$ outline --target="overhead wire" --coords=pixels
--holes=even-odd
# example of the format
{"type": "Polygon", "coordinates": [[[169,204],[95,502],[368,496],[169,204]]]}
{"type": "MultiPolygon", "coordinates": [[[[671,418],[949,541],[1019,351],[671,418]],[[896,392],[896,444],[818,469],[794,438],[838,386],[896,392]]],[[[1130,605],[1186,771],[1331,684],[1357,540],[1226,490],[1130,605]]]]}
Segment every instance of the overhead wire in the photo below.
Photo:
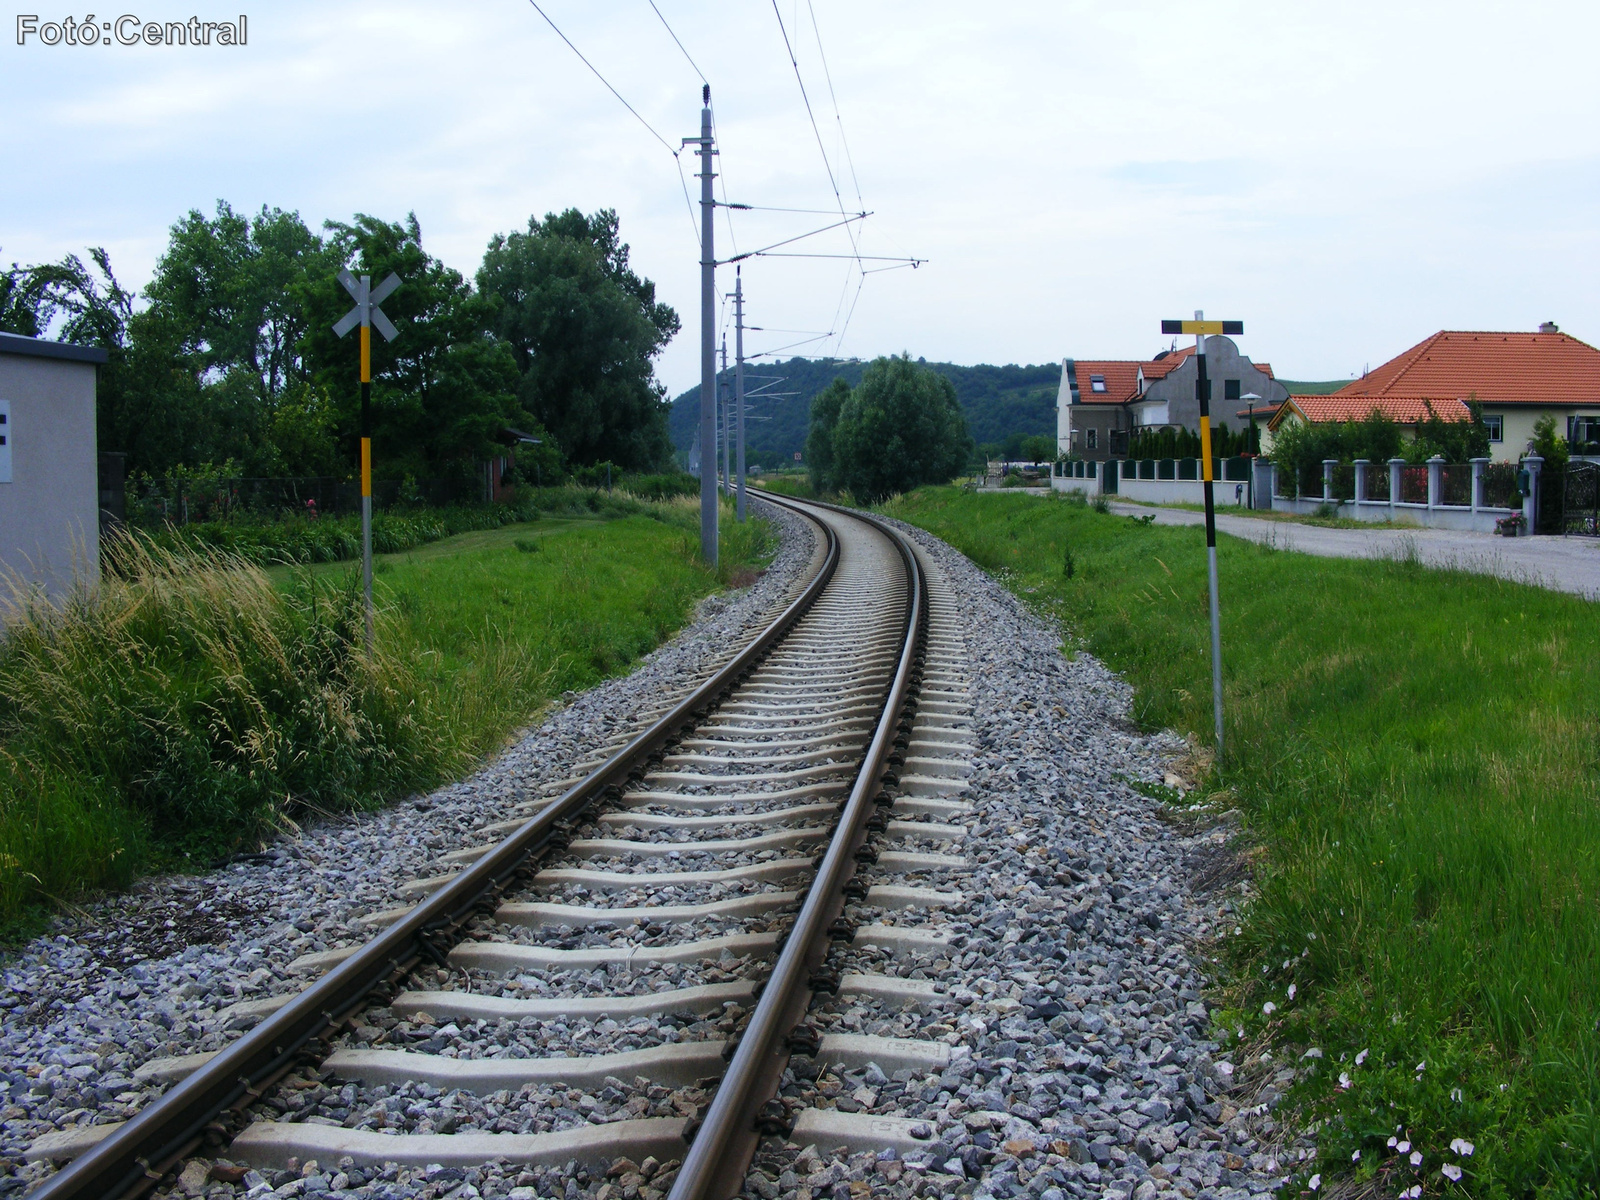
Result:
{"type": "Polygon", "coordinates": [[[535,0],[529,0],[530,4],[558,36],[601,83],[672,156],[677,165],[684,196],[695,235],[697,246],[700,242],[700,232],[694,217],[693,205],[690,200],[680,158],[681,147],[676,149],[643,117],[576,46],[535,0]]]}
{"type": "MultiPolygon", "coordinates": [[[[837,180],[816,120],[814,111],[798,65],[798,61],[776,0],[772,0],[772,5],[783,39],[824,164],[830,185],[842,216],[844,212],[844,206],[837,180]]],[[[847,271],[832,325],[840,329],[839,344],[841,348],[845,329],[840,324],[840,318],[844,311],[845,300],[849,293],[850,278],[847,271]]],[[[853,251],[859,256],[860,246],[854,229],[847,229],[847,234],[853,251]]],[[[813,11],[814,30],[817,34],[820,52],[820,31],[816,30],[813,11]]],[[[862,268],[858,261],[857,270],[862,268]]]]}
{"type": "Polygon", "coordinates": [[[647,0],[653,10],[677,46],[703,83],[709,85],[709,81],[693,59],[664,16],[654,0],[647,0]]]}

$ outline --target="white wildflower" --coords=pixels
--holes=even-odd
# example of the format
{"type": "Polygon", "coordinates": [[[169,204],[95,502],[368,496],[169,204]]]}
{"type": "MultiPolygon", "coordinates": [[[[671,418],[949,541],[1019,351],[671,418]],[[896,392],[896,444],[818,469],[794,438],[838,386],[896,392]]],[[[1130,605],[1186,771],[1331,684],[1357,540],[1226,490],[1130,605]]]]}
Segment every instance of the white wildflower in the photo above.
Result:
{"type": "Polygon", "coordinates": [[[1396,1148],[1397,1144],[1397,1138],[1394,1136],[1389,1136],[1387,1143],[1388,1148],[1396,1148]]]}
{"type": "Polygon", "coordinates": [[[1304,1058],[1320,1059],[1324,1057],[1323,1051],[1317,1047],[1311,1047],[1306,1050],[1302,1056],[1304,1058]]]}
{"type": "Polygon", "coordinates": [[[1370,1050],[1364,1049],[1357,1054],[1354,1061],[1357,1066],[1362,1065],[1368,1056],[1370,1050]]]}
{"type": "Polygon", "coordinates": [[[1274,1002],[1268,1001],[1263,1006],[1262,1010],[1264,1015],[1270,1015],[1278,1009],[1274,1002]]]}
{"type": "Polygon", "coordinates": [[[1454,1102],[1461,1103],[1463,1100],[1463,1090],[1458,1087],[1457,1088],[1453,1088],[1450,1094],[1451,1098],[1454,1102]]]}
{"type": "Polygon", "coordinates": [[[1358,1162],[1361,1158],[1361,1149],[1356,1149],[1352,1154],[1351,1158],[1352,1162],[1358,1162]]]}
{"type": "Polygon", "coordinates": [[[1398,1153],[1405,1154],[1411,1150],[1411,1143],[1407,1140],[1402,1140],[1394,1144],[1398,1153]]]}
{"type": "Polygon", "coordinates": [[[1409,1161],[1413,1167],[1420,1167],[1423,1160],[1423,1155],[1417,1151],[1413,1151],[1409,1157],[1409,1161]]]}
{"type": "Polygon", "coordinates": [[[1308,1183],[1309,1188],[1314,1191],[1320,1187],[1321,1181],[1320,1173],[1312,1176],[1308,1183]]]}
{"type": "Polygon", "coordinates": [[[1353,1084],[1347,1072],[1341,1072],[1339,1076],[1339,1086],[1343,1089],[1347,1089],[1353,1084]]]}
{"type": "Polygon", "coordinates": [[[1415,1069],[1419,1074],[1425,1070],[1425,1061],[1423,1062],[1419,1062],[1415,1068],[1415,1069]]]}
{"type": "Polygon", "coordinates": [[[1297,991],[1297,985],[1292,983],[1291,983],[1287,990],[1288,999],[1293,1000],[1297,991]]]}
{"type": "Polygon", "coordinates": [[[1445,1164],[1441,1169],[1441,1173],[1447,1178],[1454,1182],[1458,1182],[1461,1178],[1463,1173],[1460,1167],[1453,1164],[1445,1164]]]}
{"type": "Polygon", "coordinates": [[[1454,1138],[1450,1144],[1450,1149],[1459,1155],[1464,1156],[1471,1156],[1475,1150],[1475,1144],[1462,1138],[1454,1138]]]}

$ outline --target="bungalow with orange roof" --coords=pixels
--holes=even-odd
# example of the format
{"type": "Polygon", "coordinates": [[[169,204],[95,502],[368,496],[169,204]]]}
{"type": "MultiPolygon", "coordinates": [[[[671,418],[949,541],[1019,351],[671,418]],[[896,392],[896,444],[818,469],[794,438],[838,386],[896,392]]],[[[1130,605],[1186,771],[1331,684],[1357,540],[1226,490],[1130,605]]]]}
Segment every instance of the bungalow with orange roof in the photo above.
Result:
{"type": "Polygon", "coordinates": [[[1445,421],[1464,421],[1472,419],[1470,409],[1464,401],[1448,396],[1403,395],[1353,396],[1339,392],[1331,394],[1290,394],[1267,423],[1262,443],[1263,453],[1270,452],[1273,438],[1287,424],[1303,423],[1308,424],[1359,422],[1376,411],[1400,426],[1402,435],[1415,437],[1416,427],[1433,416],[1445,421]]]}
{"type": "Polygon", "coordinates": [[[1600,452],[1600,350],[1559,331],[1555,323],[1545,322],[1536,333],[1441,331],[1325,398],[1293,397],[1296,403],[1316,399],[1349,401],[1353,413],[1365,402],[1408,402],[1413,399],[1448,397],[1462,402],[1477,401],[1489,431],[1492,460],[1515,463],[1528,448],[1536,421],[1549,414],[1576,452],[1600,452]]]}
{"type": "MultiPolygon", "coordinates": [[[[1193,347],[1163,351],[1150,360],[1063,360],[1058,402],[1058,451],[1097,462],[1126,455],[1131,433],[1174,427],[1199,432],[1199,412],[1195,392],[1197,369],[1193,347]]],[[[1287,389],[1274,378],[1269,363],[1253,364],[1227,336],[1207,338],[1207,374],[1212,383],[1212,423],[1237,431],[1249,426],[1248,413],[1238,413],[1238,401],[1249,394],[1260,397],[1263,405],[1279,405],[1288,397],[1287,389]]]]}

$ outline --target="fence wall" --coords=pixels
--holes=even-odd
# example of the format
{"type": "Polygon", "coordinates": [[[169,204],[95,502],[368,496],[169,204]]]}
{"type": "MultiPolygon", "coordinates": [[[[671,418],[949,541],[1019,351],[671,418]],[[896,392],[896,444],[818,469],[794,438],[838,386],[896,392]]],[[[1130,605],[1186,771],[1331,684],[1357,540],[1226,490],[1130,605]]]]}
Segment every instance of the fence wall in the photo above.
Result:
{"type": "MultiPolygon", "coordinates": [[[[1159,504],[1202,504],[1204,498],[1199,459],[1130,459],[1099,462],[1072,461],[1056,463],[1052,470],[1051,485],[1054,490],[1080,492],[1089,496],[1112,495],[1139,502],[1159,504]]],[[[1249,470],[1253,460],[1248,458],[1213,459],[1214,498],[1217,505],[1242,506],[1250,504],[1249,470]]]]}
{"type": "Polygon", "coordinates": [[[1337,517],[1370,522],[1391,522],[1439,528],[1494,533],[1498,522],[1525,509],[1517,485],[1517,466],[1478,459],[1466,464],[1449,464],[1438,458],[1425,464],[1409,464],[1398,461],[1341,463],[1325,462],[1319,476],[1303,467],[1290,496],[1283,494],[1284,475],[1273,464],[1273,509],[1310,515],[1331,509],[1337,517]]]}
{"type": "MultiPolygon", "coordinates": [[[[1466,463],[1324,463],[1320,471],[1306,469],[1299,480],[1286,481],[1274,463],[1264,459],[1240,458],[1214,461],[1215,501],[1218,506],[1246,506],[1312,515],[1332,507],[1338,517],[1371,522],[1388,522],[1493,533],[1499,520],[1520,512],[1534,521],[1533,502],[1524,500],[1517,483],[1518,466],[1481,459],[1466,463]],[[1284,495],[1283,483],[1289,482],[1294,494],[1284,495]],[[1253,488],[1248,480],[1253,468],[1257,477],[1253,488]]],[[[1203,504],[1203,485],[1199,478],[1199,459],[1166,460],[1059,461],[1052,469],[1051,486],[1056,491],[1112,496],[1153,504],[1203,504]]]]}

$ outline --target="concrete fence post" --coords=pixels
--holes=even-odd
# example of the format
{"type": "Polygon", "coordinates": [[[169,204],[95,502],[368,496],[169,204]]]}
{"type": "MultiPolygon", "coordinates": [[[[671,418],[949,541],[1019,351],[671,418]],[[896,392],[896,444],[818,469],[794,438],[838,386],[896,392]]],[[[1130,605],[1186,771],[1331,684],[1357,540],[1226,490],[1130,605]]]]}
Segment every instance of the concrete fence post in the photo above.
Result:
{"type": "Polygon", "coordinates": [[[1367,499],[1367,468],[1370,461],[1363,458],[1358,458],[1353,462],[1354,472],[1354,502],[1358,505],[1367,499]]]}
{"type": "Polygon", "coordinates": [[[1327,502],[1333,500],[1333,475],[1337,460],[1331,459],[1325,459],[1322,464],[1323,468],[1323,501],[1327,502]]]}
{"type": "Polygon", "coordinates": [[[1472,467],[1471,500],[1471,506],[1474,512],[1484,507],[1485,468],[1490,460],[1486,458],[1474,458],[1470,460],[1472,467]]]}
{"type": "Polygon", "coordinates": [[[1402,485],[1402,474],[1405,463],[1405,459],[1396,457],[1388,460],[1390,471],[1390,495],[1389,502],[1392,507],[1400,502],[1402,485]]]}
{"type": "Polygon", "coordinates": [[[1428,506],[1430,510],[1438,507],[1442,502],[1442,470],[1445,460],[1442,456],[1436,455],[1427,460],[1428,474],[1428,506]]]}
{"type": "Polygon", "coordinates": [[[1529,535],[1533,534],[1537,526],[1540,472],[1544,461],[1540,455],[1530,454],[1523,461],[1523,467],[1529,472],[1529,492],[1523,499],[1523,513],[1529,535]]]}

